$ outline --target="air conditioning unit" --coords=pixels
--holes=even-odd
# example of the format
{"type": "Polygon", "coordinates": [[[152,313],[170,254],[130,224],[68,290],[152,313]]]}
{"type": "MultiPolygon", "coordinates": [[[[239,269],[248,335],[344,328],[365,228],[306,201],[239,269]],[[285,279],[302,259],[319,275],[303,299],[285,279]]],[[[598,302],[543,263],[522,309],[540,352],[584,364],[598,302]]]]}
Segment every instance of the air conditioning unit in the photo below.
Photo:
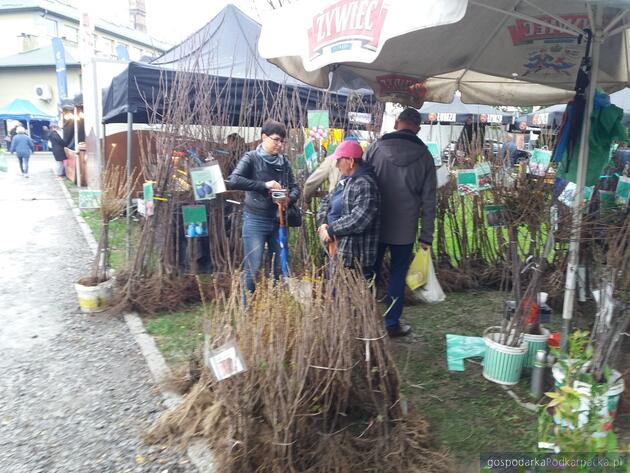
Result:
{"type": "Polygon", "coordinates": [[[37,98],[44,101],[48,101],[52,99],[52,90],[50,86],[46,84],[41,84],[39,85],[35,85],[34,90],[34,92],[37,98]]]}

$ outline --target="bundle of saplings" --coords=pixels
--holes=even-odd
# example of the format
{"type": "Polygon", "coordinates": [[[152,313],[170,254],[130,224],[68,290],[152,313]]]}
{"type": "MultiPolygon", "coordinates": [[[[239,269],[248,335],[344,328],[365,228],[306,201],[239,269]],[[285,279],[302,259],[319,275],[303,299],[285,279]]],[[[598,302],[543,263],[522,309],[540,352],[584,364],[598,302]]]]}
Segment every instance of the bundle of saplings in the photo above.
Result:
{"type": "MultiPolygon", "coordinates": [[[[340,269],[331,278],[314,281],[311,296],[294,297],[287,284],[261,280],[254,296],[244,305],[238,276],[234,277],[233,286],[228,299],[214,302],[207,324],[207,355],[212,356],[221,353],[220,348],[233,343],[241,357],[244,370],[219,381],[215,371],[206,370],[179,407],[164,416],[150,435],[152,441],[178,441],[185,444],[195,437],[205,439],[216,460],[217,471],[226,473],[285,472],[438,472],[454,470],[451,460],[445,453],[429,448],[428,426],[421,414],[408,407],[400,392],[400,379],[371,287],[358,274],[340,269]]],[[[241,361],[237,359],[230,362],[228,369],[240,370],[241,361]]]]}

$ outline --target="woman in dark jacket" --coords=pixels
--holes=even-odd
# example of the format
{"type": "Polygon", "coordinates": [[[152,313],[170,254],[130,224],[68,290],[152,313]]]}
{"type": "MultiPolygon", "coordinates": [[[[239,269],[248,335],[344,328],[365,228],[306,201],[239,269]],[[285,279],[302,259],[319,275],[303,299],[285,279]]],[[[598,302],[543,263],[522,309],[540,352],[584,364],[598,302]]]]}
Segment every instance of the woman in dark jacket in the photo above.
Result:
{"type": "Polygon", "coordinates": [[[334,191],[324,198],[317,215],[319,237],[322,242],[328,246],[329,255],[346,266],[361,269],[366,278],[371,278],[378,248],[380,195],[373,168],[362,160],[363,151],[360,145],[353,141],[344,141],[337,148],[332,158],[340,172],[341,177],[334,191]]]}
{"type": "Polygon", "coordinates": [[[281,271],[281,263],[280,259],[278,207],[271,198],[271,190],[287,189],[288,193],[285,204],[296,202],[299,197],[299,189],[296,183],[288,160],[281,152],[286,138],[286,130],[283,124],[275,121],[266,121],[262,128],[262,141],[254,151],[247,152],[240,160],[231,174],[228,181],[230,189],[246,191],[244,207],[242,235],[244,252],[244,275],[247,288],[252,293],[255,289],[255,278],[262,264],[265,244],[267,245],[269,260],[274,262],[274,277],[279,278],[281,271]]]}
{"type": "Polygon", "coordinates": [[[51,124],[50,136],[51,148],[52,153],[54,158],[56,162],[56,174],[58,178],[63,178],[65,175],[65,171],[63,162],[66,158],[65,149],[66,145],[63,139],[59,133],[59,128],[56,124],[51,124]]]}

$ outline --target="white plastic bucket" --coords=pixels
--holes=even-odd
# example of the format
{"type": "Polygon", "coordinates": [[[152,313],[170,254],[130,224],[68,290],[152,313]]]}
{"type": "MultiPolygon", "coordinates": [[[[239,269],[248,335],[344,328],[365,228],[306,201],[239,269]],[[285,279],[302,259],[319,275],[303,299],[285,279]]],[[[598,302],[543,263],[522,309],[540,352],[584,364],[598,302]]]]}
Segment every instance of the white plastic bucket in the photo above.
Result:
{"type": "Polygon", "coordinates": [[[538,350],[547,350],[547,342],[550,336],[550,332],[548,329],[540,327],[542,333],[541,335],[525,334],[523,336],[524,340],[528,347],[527,355],[524,362],[524,368],[532,368],[535,356],[538,350]]]}
{"type": "MultiPolygon", "coordinates": [[[[623,378],[619,372],[615,370],[611,370],[611,376],[615,381],[603,395],[598,396],[590,401],[586,397],[582,399],[579,408],[578,427],[582,427],[587,422],[589,413],[591,406],[597,409],[598,413],[601,418],[608,418],[609,420],[604,426],[604,432],[596,432],[593,436],[604,436],[612,427],[616,417],[619,400],[625,389],[625,383],[623,378]]],[[[556,389],[563,384],[565,376],[563,367],[559,363],[555,363],[552,368],[552,373],[555,383],[556,389]]],[[[590,384],[579,381],[574,381],[574,388],[581,393],[590,396],[592,387],[590,384]]],[[[561,423],[554,415],[554,421],[559,424],[561,423]]],[[[563,424],[568,425],[565,420],[563,424]]],[[[574,428],[570,424],[569,428],[574,428]]]]}
{"type": "Polygon", "coordinates": [[[82,312],[87,313],[99,312],[105,309],[109,304],[113,298],[114,292],[114,279],[112,278],[95,286],[86,286],[76,283],[74,285],[78,298],[80,307],[82,312]]]}
{"type": "Polygon", "coordinates": [[[483,363],[483,376],[490,381],[504,385],[513,385],[517,384],[520,378],[525,357],[527,353],[527,346],[523,341],[519,347],[511,347],[498,343],[500,327],[489,327],[484,333],[483,338],[487,348],[483,363]]]}

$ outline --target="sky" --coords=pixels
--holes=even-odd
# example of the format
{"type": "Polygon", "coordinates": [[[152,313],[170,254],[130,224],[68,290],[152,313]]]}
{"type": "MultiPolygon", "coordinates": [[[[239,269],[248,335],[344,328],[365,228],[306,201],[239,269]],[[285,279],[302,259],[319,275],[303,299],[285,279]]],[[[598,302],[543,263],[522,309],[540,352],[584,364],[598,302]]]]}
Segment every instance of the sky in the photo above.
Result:
{"type": "MultiPolygon", "coordinates": [[[[259,13],[268,7],[266,0],[153,0],[145,0],[147,13],[147,28],[150,35],[158,39],[174,44],[178,43],[202,27],[230,2],[255,19],[259,19],[259,13]]],[[[106,19],[128,24],[129,20],[128,10],[129,6],[129,0],[110,0],[106,2],[97,2],[97,15],[106,19]]]]}

